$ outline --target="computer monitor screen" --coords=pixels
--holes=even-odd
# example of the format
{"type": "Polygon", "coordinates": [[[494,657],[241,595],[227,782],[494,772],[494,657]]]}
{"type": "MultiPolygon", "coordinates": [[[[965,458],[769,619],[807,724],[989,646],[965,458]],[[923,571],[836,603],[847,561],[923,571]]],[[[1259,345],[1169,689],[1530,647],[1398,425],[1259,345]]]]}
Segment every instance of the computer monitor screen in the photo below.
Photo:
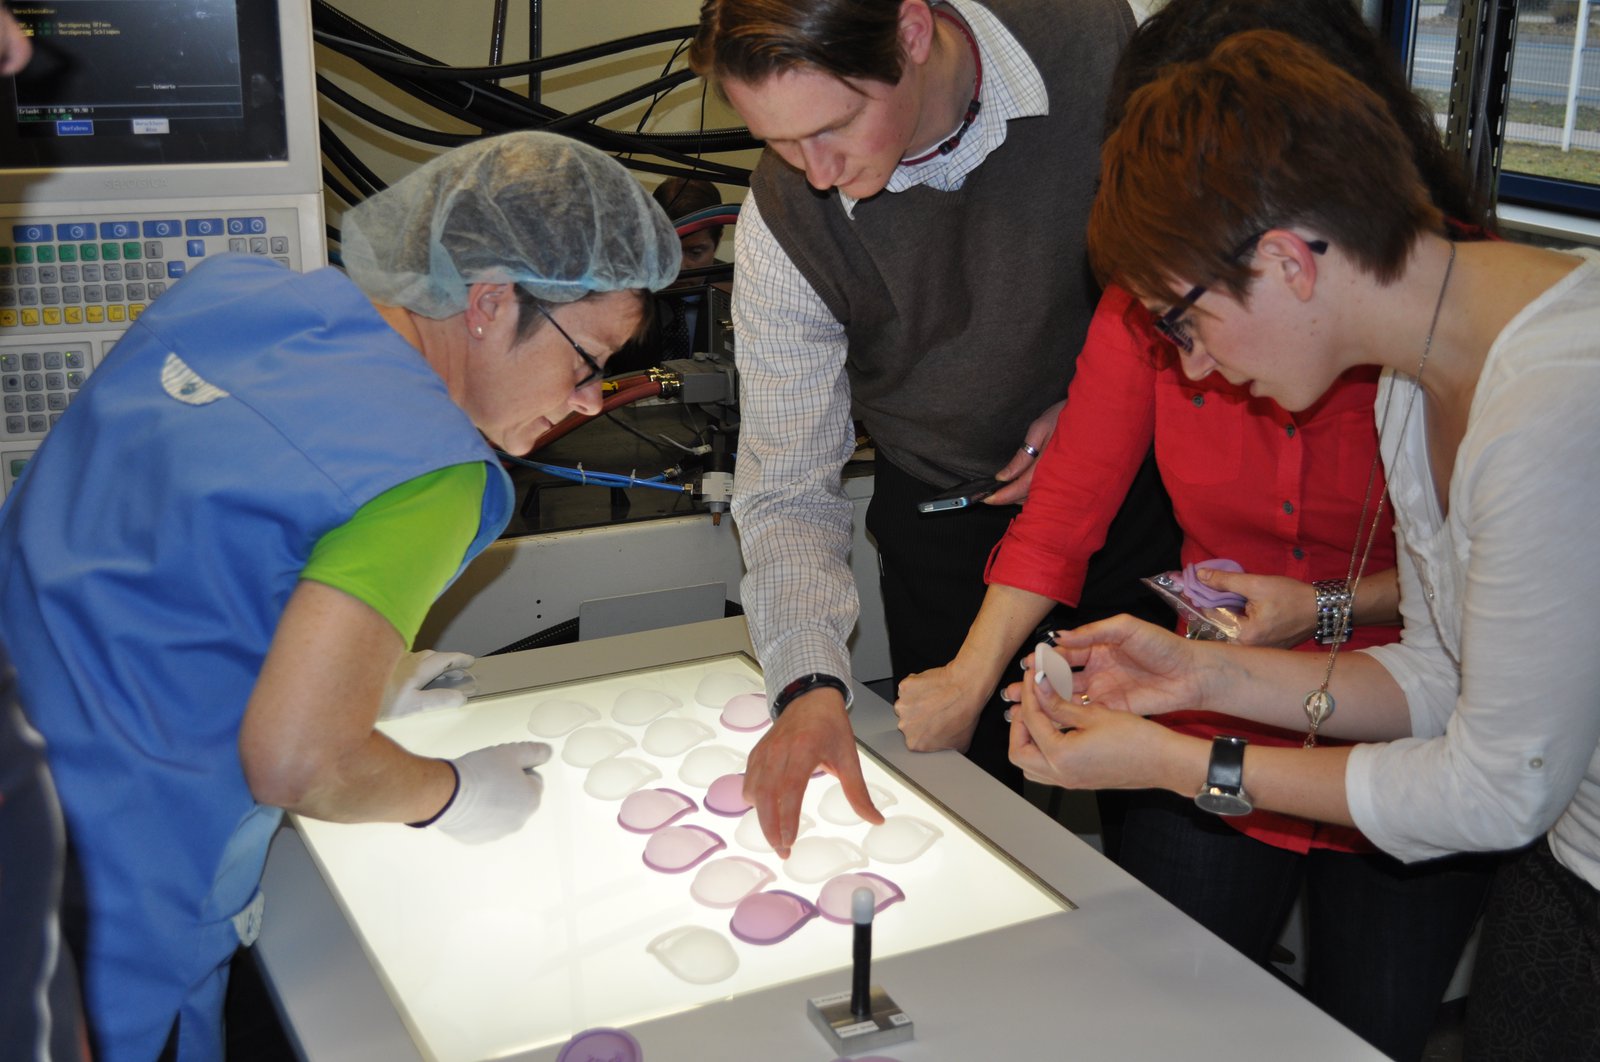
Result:
{"type": "Polygon", "coordinates": [[[51,0],[16,3],[12,11],[33,40],[36,58],[22,74],[0,86],[0,155],[9,169],[282,162],[288,155],[278,17],[274,0],[51,0]]]}

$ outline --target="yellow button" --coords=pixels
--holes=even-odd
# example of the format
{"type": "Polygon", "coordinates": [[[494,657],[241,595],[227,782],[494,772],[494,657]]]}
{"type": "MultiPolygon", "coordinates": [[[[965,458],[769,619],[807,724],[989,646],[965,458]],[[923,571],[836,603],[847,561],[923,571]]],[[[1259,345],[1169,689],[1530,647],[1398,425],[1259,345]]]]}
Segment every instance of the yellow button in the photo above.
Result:
{"type": "Polygon", "coordinates": [[[17,326],[19,320],[19,316],[16,310],[6,309],[8,310],[0,310],[0,327],[13,327],[17,326]]]}
{"type": "Polygon", "coordinates": [[[62,314],[59,308],[52,307],[43,309],[43,324],[53,326],[62,324],[62,314]]]}
{"type": "Polygon", "coordinates": [[[21,324],[25,327],[35,327],[39,325],[40,321],[39,311],[36,309],[25,309],[21,311],[21,324]]]}
{"type": "Polygon", "coordinates": [[[120,305],[111,305],[107,307],[107,320],[110,322],[123,322],[126,318],[126,311],[124,306],[120,305]]]}
{"type": "Polygon", "coordinates": [[[137,320],[142,313],[146,308],[146,304],[130,304],[128,311],[130,321],[137,320]]]}
{"type": "Polygon", "coordinates": [[[103,323],[105,319],[104,307],[96,305],[86,307],[86,323],[96,324],[103,323]]]}
{"type": "Polygon", "coordinates": [[[83,323],[83,307],[66,307],[64,311],[65,320],[67,324],[79,324],[83,323]]]}

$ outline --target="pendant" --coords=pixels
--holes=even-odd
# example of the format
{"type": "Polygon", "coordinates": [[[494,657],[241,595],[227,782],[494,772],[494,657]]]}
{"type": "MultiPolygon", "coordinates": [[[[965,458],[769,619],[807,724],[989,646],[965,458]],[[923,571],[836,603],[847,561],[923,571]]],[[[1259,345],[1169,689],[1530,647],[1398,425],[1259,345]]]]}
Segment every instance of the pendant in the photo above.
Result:
{"type": "Polygon", "coordinates": [[[1335,707],[1335,701],[1326,689],[1319,688],[1307,694],[1304,701],[1304,709],[1308,720],[1309,730],[1304,745],[1305,749],[1315,747],[1317,732],[1324,721],[1332,715],[1335,707]]]}

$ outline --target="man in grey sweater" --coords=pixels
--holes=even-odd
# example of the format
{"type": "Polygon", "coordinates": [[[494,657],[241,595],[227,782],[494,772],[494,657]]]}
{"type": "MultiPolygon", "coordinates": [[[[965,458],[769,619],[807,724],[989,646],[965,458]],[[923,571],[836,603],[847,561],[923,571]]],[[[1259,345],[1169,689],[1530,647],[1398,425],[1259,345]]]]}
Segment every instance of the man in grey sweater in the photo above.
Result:
{"type": "MultiPolygon", "coordinates": [[[[1082,240],[1097,167],[1106,84],[1134,21],[1123,0],[949,0],[706,0],[690,58],[767,143],[737,228],[734,318],[742,383],[742,425],[734,507],[749,571],[743,593],[777,722],[748,761],[746,786],[769,840],[781,855],[793,844],[806,780],[819,765],[838,776],[855,810],[874,823],[847,716],[848,639],[858,600],[848,567],[852,507],[841,491],[840,469],[853,450],[853,416],[872,434],[879,458],[868,526],[878,543],[895,678],[942,664],[954,655],[983,596],[983,565],[1026,490],[1033,459],[1049,438],[1095,303],[1082,240]],[[984,506],[938,517],[919,517],[915,502],[963,480],[997,474],[1011,482],[984,506]]],[[[1173,566],[1177,542],[1159,485],[1151,471],[1141,475],[1091,570],[1083,601],[1061,621],[1074,624],[1140,606],[1136,577],[1173,566]]],[[[1001,705],[994,703],[981,722],[968,755],[1010,782],[1001,705]]]]}

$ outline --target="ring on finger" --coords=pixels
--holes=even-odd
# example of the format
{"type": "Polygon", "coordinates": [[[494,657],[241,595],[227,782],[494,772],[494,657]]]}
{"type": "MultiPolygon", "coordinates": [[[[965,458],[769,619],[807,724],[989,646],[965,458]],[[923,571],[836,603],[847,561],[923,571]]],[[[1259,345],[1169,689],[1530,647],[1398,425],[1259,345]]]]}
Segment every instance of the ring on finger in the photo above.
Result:
{"type": "Polygon", "coordinates": [[[1021,449],[1031,457],[1036,458],[1040,455],[1041,451],[1039,449],[1028,443],[1024,443],[1021,449]]]}

